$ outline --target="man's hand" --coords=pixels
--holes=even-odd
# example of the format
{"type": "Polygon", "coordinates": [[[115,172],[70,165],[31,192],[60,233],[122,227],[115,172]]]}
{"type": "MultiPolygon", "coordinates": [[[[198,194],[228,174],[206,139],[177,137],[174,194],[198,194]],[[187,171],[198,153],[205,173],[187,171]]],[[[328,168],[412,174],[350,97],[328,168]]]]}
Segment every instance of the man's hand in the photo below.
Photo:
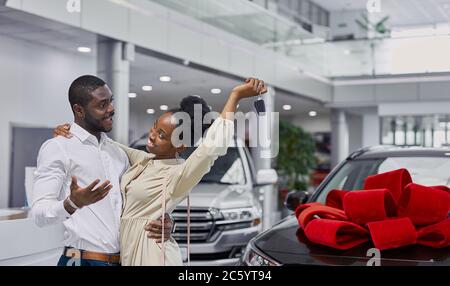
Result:
{"type": "Polygon", "coordinates": [[[53,130],[53,137],[62,136],[69,139],[72,138],[73,135],[70,132],[70,127],[71,127],[69,123],[65,123],[67,124],[59,125],[53,130]]]}
{"type": "MultiPolygon", "coordinates": [[[[162,219],[160,218],[161,219],[151,221],[145,226],[145,230],[148,231],[147,236],[148,238],[155,239],[156,243],[161,243],[162,241],[162,219]]],[[[165,214],[164,231],[164,240],[166,241],[170,239],[172,229],[173,225],[173,222],[167,213],[165,214]]]]}
{"type": "Polygon", "coordinates": [[[93,189],[99,184],[100,180],[97,179],[88,186],[86,188],[82,188],[78,186],[76,177],[72,175],[72,182],[70,188],[71,193],[70,195],[70,199],[77,207],[81,208],[95,203],[101,200],[106,197],[113,186],[110,184],[110,180],[105,182],[97,188],[93,189]]]}

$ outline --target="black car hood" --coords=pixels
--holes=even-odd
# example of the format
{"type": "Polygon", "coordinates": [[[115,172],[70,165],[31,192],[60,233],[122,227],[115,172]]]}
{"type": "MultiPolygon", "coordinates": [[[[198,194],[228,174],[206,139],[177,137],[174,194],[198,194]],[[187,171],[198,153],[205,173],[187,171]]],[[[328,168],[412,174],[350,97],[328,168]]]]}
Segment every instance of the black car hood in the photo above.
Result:
{"type": "MultiPolygon", "coordinates": [[[[373,256],[367,256],[367,251],[374,246],[369,243],[364,244],[345,251],[337,250],[312,243],[307,240],[294,215],[291,215],[272,228],[258,236],[253,242],[256,247],[263,253],[280,263],[285,265],[294,264],[317,265],[366,265],[373,256]]],[[[405,266],[428,265],[450,265],[450,247],[439,249],[416,245],[396,249],[381,251],[381,266],[400,265],[405,266]]]]}

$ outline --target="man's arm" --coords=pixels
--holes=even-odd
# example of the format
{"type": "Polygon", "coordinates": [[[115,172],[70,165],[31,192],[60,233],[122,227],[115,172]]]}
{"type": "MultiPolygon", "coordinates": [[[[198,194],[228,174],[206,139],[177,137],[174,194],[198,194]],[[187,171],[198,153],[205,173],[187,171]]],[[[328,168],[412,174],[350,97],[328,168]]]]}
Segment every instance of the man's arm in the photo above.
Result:
{"type": "Polygon", "coordinates": [[[32,192],[33,200],[31,212],[38,226],[43,226],[56,223],[64,220],[70,216],[70,212],[74,211],[61,196],[62,189],[66,178],[67,159],[59,143],[53,140],[49,140],[43,144],[39,152],[37,163],[37,169],[35,174],[33,188],[32,192]]]}
{"type": "Polygon", "coordinates": [[[35,219],[37,226],[43,226],[56,223],[65,220],[78,209],[95,203],[106,197],[112,187],[109,181],[106,181],[98,187],[95,188],[100,182],[99,178],[84,188],[78,186],[77,177],[71,176],[70,194],[65,194],[63,188],[67,178],[68,159],[57,141],[48,141],[42,146],[38,156],[38,166],[36,172],[33,188],[33,194],[32,215],[35,219]]]}
{"type": "MultiPolygon", "coordinates": [[[[153,239],[158,243],[162,243],[162,219],[161,217],[157,220],[150,221],[145,227],[145,230],[148,232],[147,235],[148,238],[153,239]]],[[[169,240],[171,236],[171,235],[174,231],[175,224],[172,216],[166,213],[165,215],[164,230],[164,235],[165,241],[169,240]]]]}

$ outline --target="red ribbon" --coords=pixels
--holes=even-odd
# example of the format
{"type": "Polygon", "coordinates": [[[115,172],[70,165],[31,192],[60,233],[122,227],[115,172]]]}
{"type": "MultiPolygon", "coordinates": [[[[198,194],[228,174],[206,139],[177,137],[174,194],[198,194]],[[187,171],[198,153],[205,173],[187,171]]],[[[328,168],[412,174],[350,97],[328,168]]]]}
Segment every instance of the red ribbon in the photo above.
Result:
{"type": "Polygon", "coordinates": [[[305,204],[298,207],[295,213],[299,223],[309,241],[337,249],[346,250],[371,240],[376,248],[383,250],[418,244],[436,248],[442,248],[450,246],[450,219],[448,215],[450,208],[450,189],[445,186],[434,186],[430,187],[414,184],[409,173],[405,168],[368,177],[365,181],[365,190],[354,191],[334,190],[328,194],[325,205],[318,203],[305,204]]]}

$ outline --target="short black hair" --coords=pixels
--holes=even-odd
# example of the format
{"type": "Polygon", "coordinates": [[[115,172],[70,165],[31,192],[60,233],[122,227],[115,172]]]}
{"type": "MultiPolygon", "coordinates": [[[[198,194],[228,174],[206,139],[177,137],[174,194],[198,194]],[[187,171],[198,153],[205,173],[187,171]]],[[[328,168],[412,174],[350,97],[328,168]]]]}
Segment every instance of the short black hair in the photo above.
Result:
{"type": "Polygon", "coordinates": [[[71,85],[69,89],[69,101],[72,108],[76,104],[80,105],[80,106],[84,107],[88,104],[91,99],[91,95],[93,91],[100,87],[104,86],[106,83],[101,79],[95,76],[91,75],[83,75],[74,80],[71,85]]]}

